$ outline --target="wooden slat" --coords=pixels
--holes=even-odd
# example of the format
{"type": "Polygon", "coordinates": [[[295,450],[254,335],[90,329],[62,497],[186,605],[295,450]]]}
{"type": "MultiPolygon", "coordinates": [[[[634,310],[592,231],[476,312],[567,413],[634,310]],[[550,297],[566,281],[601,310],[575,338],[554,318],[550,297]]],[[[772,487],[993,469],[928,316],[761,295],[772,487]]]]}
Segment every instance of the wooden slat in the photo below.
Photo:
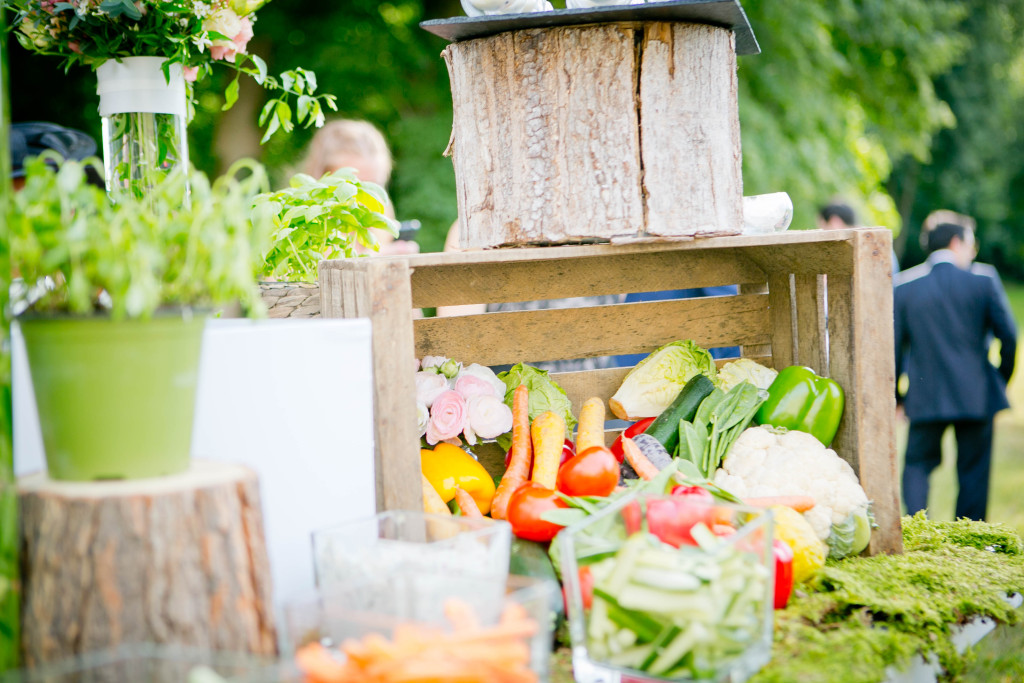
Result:
{"type": "Polygon", "coordinates": [[[797,340],[797,363],[810,367],[820,374],[828,374],[825,337],[824,278],[820,275],[810,274],[797,274],[795,278],[795,293],[797,340]]]}
{"type": "Polygon", "coordinates": [[[414,322],[417,356],[442,355],[487,365],[594,357],[651,351],[666,343],[679,339],[691,339],[705,348],[749,344],[763,344],[769,341],[767,295],[741,295],[683,300],[564,309],[493,313],[456,317],[419,320],[414,322]]]}
{"type": "Polygon", "coordinates": [[[853,269],[851,250],[852,234],[857,231],[808,230],[798,232],[811,233],[838,233],[846,235],[846,239],[839,241],[825,239],[818,243],[799,242],[787,246],[770,244],[765,246],[747,249],[745,253],[769,275],[784,273],[804,274],[808,275],[822,273],[851,274],[853,269]]]}
{"type": "MultiPolygon", "coordinates": [[[[741,347],[740,353],[741,357],[762,357],[771,355],[771,344],[749,345],[745,345],[741,347]]],[[[757,283],[739,285],[739,294],[768,294],[769,290],[766,282],[761,282],[757,283]]],[[[771,304],[769,298],[769,309],[771,304]]]]}
{"type": "Polygon", "coordinates": [[[855,239],[855,268],[852,278],[830,277],[828,281],[830,358],[830,374],[845,388],[846,406],[834,447],[854,467],[869,499],[873,501],[875,518],[879,527],[873,535],[869,550],[872,554],[902,552],[899,470],[897,466],[895,434],[895,364],[893,348],[891,262],[891,233],[884,229],[859,231],[855,239]]]}
{"type": "Polygon", "coordinates": [[[548,260],[474,263],[465,261],[444,265],[416,268],[413,273],[413,304],[418,307],[523,301],[730,285],[765,280],[762,271],[744,258],[722,251],[675,251],[593,256],[554,261],[548,260]]]}
{"type": "Polygon", "coordinates": [[[420,473],[418,439],[416,429],[415,380],[410,370],[413,346],[410,279],[407,263],[401,260],[368,259],[347,261],[342,268],[320,269],[321,290],[334,290],[322,299],[325,317],[370,318],[373,332],[375,443],[375,464],[378,510],[406,509],[419,510],[423,505],[420,473]],[[406,363],[397,359],[410,359],[406,363]]]}
{"type": "Polygon", "coordinates": [[[773,367],[778,370],[794,364],[796,356],[796,335],[794,309],[795,305],[793,297],[793,276],[786,273],[781,273],[773,276],[769,279],[769,309],[772,331],[771,354],[773,367]]]}

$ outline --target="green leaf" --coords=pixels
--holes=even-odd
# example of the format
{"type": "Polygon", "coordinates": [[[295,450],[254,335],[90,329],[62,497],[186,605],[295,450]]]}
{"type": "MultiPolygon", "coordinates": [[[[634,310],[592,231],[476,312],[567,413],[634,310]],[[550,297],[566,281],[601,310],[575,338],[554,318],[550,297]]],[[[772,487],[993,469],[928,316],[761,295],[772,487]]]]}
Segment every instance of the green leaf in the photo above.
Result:
{"type": "Polygon", "coordinates": [[[262,109],[258,119],[259,126],[264,126],[267,120],[275,110],[277,101],[275,98],[266,103],[262,109]]]}
{"type": "Polygon", "coordinates": [[[315,102],[315,100],[307,95],[303,95],[298,98],[297,105],[298,122],[303,122],[310,116],[311,108],[315,102]]]}
{"type": "Polygon", "coordinates": [[[579,522],[589,517],[589,515],[585,510],[578,508],[558,508],[545,511],[539,516],[542,520],[563,526],[570,526],[579,522]]]}
{"type": "Polygon", "coordinates": [[[270,118],[269,123],[260,144],[264,144],[279,128],[279,120],[276,114],[270,118]]]}
{"type": "Polygon", "coordinates": [[[107,13],[110,17],[115,18],[123,15],[132,20],[137,21],[142,18],[142,12],[129,0],[106,0],[99,5],[100,11],[107,13]]]}
{"type": "Polygon", "coordinates": [[[257,55],[251,53],[250,57],[252,60],[258,71],[258,75],[254,77],[256,82],[260,85],[264,85],[268,73],[267,66],[264,60],[257,55]]]}
{"type": "Polygon", "coordinates": [[[222,111],[226,111],[232,108],[232,107],[237,101],[239,93],[239,81],[237,77],[230,82],[225,90],[225,103],[222,107],[222,111]]]}
{"type": "Polygon", "coordinates": [[[284,100],[278,100],[276,107],[276,111],[275,115],[284,131],[290,133],[293,128],[291,107],[284,100]]]}

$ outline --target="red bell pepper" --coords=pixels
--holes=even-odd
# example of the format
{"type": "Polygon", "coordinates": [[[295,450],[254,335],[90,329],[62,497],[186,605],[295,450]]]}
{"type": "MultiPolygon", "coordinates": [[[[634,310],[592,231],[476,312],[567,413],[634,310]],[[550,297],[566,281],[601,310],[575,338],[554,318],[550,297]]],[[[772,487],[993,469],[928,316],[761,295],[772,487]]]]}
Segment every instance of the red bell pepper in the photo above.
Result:
{"type": "MultiPolygon", "coordinates": [[[[677,547],[684,545],[696,545],[691,529],[698,523],[702,523],[710,529],[714,522],[713,507],[700,496],[675,496],[670,499],[651,498],[646,501],[646,513],[648,531],[665,543],[677,547]]],[[[640,502],[634,501],[623,508],[622,513],[627,532],[630,535],[640,530],[641,526],[640,502]]]]}
{"type": "Polygon", "coordinates": [[[784,540],[776,539],[773,542],[773,553],[775,564],[774,609],[780,609],[786,607],[793,590],[793,550],[784,540]]]}
{"type": "Polygon", "coordinates": [[[642,419],[634,423],[625,429],[616,439],[610,449],[620,464],[624,461],[624,451],[622,445],[623,438],[631,438],[645,431],[656,418],[656,416],[642,419]]]}

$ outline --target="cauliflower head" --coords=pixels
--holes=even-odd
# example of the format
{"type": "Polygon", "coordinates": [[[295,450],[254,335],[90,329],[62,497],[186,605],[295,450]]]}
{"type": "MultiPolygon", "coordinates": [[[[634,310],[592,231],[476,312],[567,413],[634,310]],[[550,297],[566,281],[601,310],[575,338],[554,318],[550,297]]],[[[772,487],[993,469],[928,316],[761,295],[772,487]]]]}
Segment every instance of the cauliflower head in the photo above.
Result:
{"type": "Polygon", "coordinates": [[[787,431],[765,426],[756,426],[744,431],[723,460],[714,477],[715,484],[742,498],[768,496],[805,495],[815,498],[815,506],[803,514],[819,539],[828,543],[832,557],[841,557],[864,550],[870,532],[869,501],[851,466],[810,434],[798,431],[787,431]]]}

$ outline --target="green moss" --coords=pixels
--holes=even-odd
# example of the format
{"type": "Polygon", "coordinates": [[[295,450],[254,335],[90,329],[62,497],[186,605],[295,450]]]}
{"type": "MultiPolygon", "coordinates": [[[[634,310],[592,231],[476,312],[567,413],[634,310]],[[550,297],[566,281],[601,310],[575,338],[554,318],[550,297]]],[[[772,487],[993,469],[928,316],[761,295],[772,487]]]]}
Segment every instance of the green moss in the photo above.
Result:
{"type": "Polygon", "coordinates": [[[921,514],[904,520],[904,555],[852,558],[828,563],[814,592],[797,594],[787,609],[776,612],[775,641],[772,661],[750,683],[829,683],[840,680],[846,683],[874,683],[884,680],[886,667],[907,661],[914,653],[934,653],[950,680],[958,680],[970,655],[958,655],[950,640],[951,626],[979,615],[989,616],[1003,623],[1016,624],[1022,620],[1022,612],[1013,609],[999,596],[1024,590],[1024,545],[1016,533],[1005,526],[972,521],[931,522],[921,514]]]}

